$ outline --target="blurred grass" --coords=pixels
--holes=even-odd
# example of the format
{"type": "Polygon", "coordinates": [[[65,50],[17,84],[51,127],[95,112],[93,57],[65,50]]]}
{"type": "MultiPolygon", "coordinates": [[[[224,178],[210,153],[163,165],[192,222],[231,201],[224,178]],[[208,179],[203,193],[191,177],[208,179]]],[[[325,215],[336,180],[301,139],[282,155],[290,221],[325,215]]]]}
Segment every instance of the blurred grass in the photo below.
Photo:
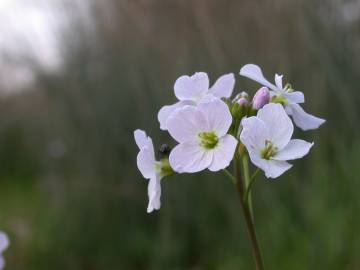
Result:
{"type": "MultiPolygon", "coordinates": [[[[5,97],[0,100],[0,211],[1,229],[10,233],[11,247],[5,254],[9,269],[173,269],[212,270],[253,269],[253,263],[236,194],[230,182],[220,174],[181,175],[163,180],[162,211],[146,215],[146,182],[137,170],[135,160],[137,152],[132,133],[137,127],[146,130],[158,146],[164,142],[173,143],[165,132],[159,132],[156,114],[161,106],[175,101],[172,90],[173,84],[178,76],[204,70],[208,72],[213,83],[220,74],[231,72],[237,73],[242,65],[251,62],[261,65],[269,78],[276,72],[285,74],[285,78],[306,95],[306,110],[327,119],[327,123],[315,132],[297,132],[299,136],[316,142],[310,155],[295,164],[294,168],[277,181],[260,180],[255,184],[254,193],[257,229],[268,269],[360,269],[359,203],[360,171],[359,76],[359,19],[349,24],[341,11],[349,1],[165,1],[95,1],[92,9],[97,35],[91,36],[80,20],[64,38],[65,67],[58,74],[50,75],[34,66],[38,76],[36,85],[18,95],[5,97]]],[[[237,76],[236,91],[246,90],[253,94],[258,85],[237,76]]],[[[69,16],[77,16],[74,10],[69,16]]]]}

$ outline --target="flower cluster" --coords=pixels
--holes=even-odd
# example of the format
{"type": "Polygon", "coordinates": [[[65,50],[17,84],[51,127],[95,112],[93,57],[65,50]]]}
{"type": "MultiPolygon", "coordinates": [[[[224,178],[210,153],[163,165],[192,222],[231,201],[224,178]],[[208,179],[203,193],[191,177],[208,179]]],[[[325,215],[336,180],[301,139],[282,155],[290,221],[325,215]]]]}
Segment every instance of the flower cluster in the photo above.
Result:
{"type": "Polygon", "coordinates": [[[251,101],[247,92],[241,92],[231,99],[235,84],[235,77],[232,73],[221,76],[210,88],[208,75],[202,71],[190,76],[182,76],[175,81],[174,92],[178,102],[162,107],[158,114],[160,129],[167,131],[178,144],[171,150],[166,146],[162,146],[160,153],[160,160],[156,160],[153,143],[143,130],[135,130],[134,135],[139,151],[137,158],[137,165],[144,178],[149,179],[148,188],[149,202],[147,212],[160,209],[161,179],[176,173],[193,173],[208,169],[215,172],[227,168],[235,156],[248,155],[253,164],[264,172],[267,178],[277,178],[293,166],[286,161],[300,158],[308,153],[313,144],[299,139],[291,139],[294,129],[290,116],[296,125],[303,130],[318,128],[325,120],[306,113],[299,104],[304,102],[304,94],[293,89],[289,83],[283,86],[282,75],[275,74],[275,84],[270,83],[263,75],[261,70],[257,65],[249,64],[241,68],[240,75],[247,77],[260,83],[262,87],[257,90],[251,101]]]}

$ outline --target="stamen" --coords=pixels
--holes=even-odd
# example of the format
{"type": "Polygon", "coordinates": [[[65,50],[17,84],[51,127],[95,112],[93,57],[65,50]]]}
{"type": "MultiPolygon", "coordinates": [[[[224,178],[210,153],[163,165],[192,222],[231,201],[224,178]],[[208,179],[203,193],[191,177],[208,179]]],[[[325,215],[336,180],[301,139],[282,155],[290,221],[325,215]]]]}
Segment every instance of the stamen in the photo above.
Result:
{"type": "Polygon", "coordinates": [[[206,149],[212,149],[216,147],[218,143],[219,140],[218,137],[215,132],[211,131],[212,132],[202,132],[198,134],[199,137],[201,141],[201,146],[205,148],[206,149]]]}
{"type": "Polygon", "coordinates": [[[261,153],[261,157],[264,159],[269,160],[272,159],[270,158],[276,155],[278,151],[278,148],[274,146],[272,142],[268,140],[266,140],[264,149],[262,149],[261,153]]]}

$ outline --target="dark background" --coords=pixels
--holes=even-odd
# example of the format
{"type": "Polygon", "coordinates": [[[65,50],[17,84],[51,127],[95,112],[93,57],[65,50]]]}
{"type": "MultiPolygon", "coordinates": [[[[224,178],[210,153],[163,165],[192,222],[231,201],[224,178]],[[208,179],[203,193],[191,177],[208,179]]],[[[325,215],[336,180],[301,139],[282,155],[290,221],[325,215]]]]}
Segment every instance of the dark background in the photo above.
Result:
{"type": "Polygon", "coordinates": [[[268,0],[257,1],[171,0],[24,1],[14,0],[0,3],[0,228],[9,234],[12,246],[4,253],[9,270],[97,269],[210,270],[254,269],[251,253],[236,193],[230,181],[220,173],[214,174],[206,172],[163,179],[162,209],[150,215],[146,214],[147,198],[147,182],[136,169],[137,148],[133,139],[133,129],[145,129],[158,147],[162,142],[172,142],[166,132],[160,132],[156,116],[161,105],[174,103],[173,84],[179,76],[200,71],[208,72],[212,83],[222,74],[234,71],[237,81],[234,93],[245,90],[253,94],[259,85],[239,76],[238,72],[245,63],[258,63],[270,80],[275,72],[285,74],[285,80],[306,94],[305,110],[328,120],[319,130],[306,132],[296,131],[296,136],[316,143],[309,155],[294,163],[295,167],[274,182],[260,177],[254,187],[256,225],[267,269],[287,270],[318,269],[360,269],[360,199],[360,88],[360,1],[268,0]]]}

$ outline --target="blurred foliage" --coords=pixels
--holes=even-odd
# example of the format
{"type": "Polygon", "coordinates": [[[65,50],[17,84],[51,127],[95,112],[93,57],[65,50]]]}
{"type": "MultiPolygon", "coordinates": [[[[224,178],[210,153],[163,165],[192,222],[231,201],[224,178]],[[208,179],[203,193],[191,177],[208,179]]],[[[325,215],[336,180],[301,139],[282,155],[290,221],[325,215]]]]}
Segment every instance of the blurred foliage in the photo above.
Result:
{"type": "MultiPolygon", "coordinates": [[[[146,214],[147,184],[136,168],[137,149],[133,141],[133,129],[140,128],[146,130],[158,146],[164,142],[173,143],[165,132],[160,132],[156,115],[161,105],[175,102],[171,87],[178,76],[199,71],[207,71],[213,83],[219,75],[230,72],[237,74],[241,66],[251,62],[261,65],[269,78],[276,72],[283,73],[296,89],[304,91],[306,98],[305,110],[329,120],[318,131],[305,133],[297,131],[299,136],[315,141],[315,146],[307,158],[294,162],[296,166],[275,182],[260,178],[254,188],[256,226],[268,269],[350,269],[360,269],[360,224],[358,192],[360,188],[360,93],[358,84],[360,65],[360,18],[350,20],[344,10],[351,1],[287,1],[283,0],[235,1],[181,1],[134,1],[98,0],[91,4],[91,17],[96,29],[90,32],[81,20],[75,20],[77,14],[69,1],[65,7],[72,19],[71,30],[61,37],[64,65],[57,73],[48,74],[34,64],[37,81],[25,91],[0,98],[0,211],[1,229],[9,233],[12,245],[5,255],[9,270],[84,269],[174,269],[211,270],[254,269],[253,262],[236,194],[232,185],[222,174],[201,173],[194,175],[180,175],[163,180],[162,210],[150,215],[146,214]]],[[[237,75],[236,91],[246,90],[253,94],[259,86],[237,75]]]]}

